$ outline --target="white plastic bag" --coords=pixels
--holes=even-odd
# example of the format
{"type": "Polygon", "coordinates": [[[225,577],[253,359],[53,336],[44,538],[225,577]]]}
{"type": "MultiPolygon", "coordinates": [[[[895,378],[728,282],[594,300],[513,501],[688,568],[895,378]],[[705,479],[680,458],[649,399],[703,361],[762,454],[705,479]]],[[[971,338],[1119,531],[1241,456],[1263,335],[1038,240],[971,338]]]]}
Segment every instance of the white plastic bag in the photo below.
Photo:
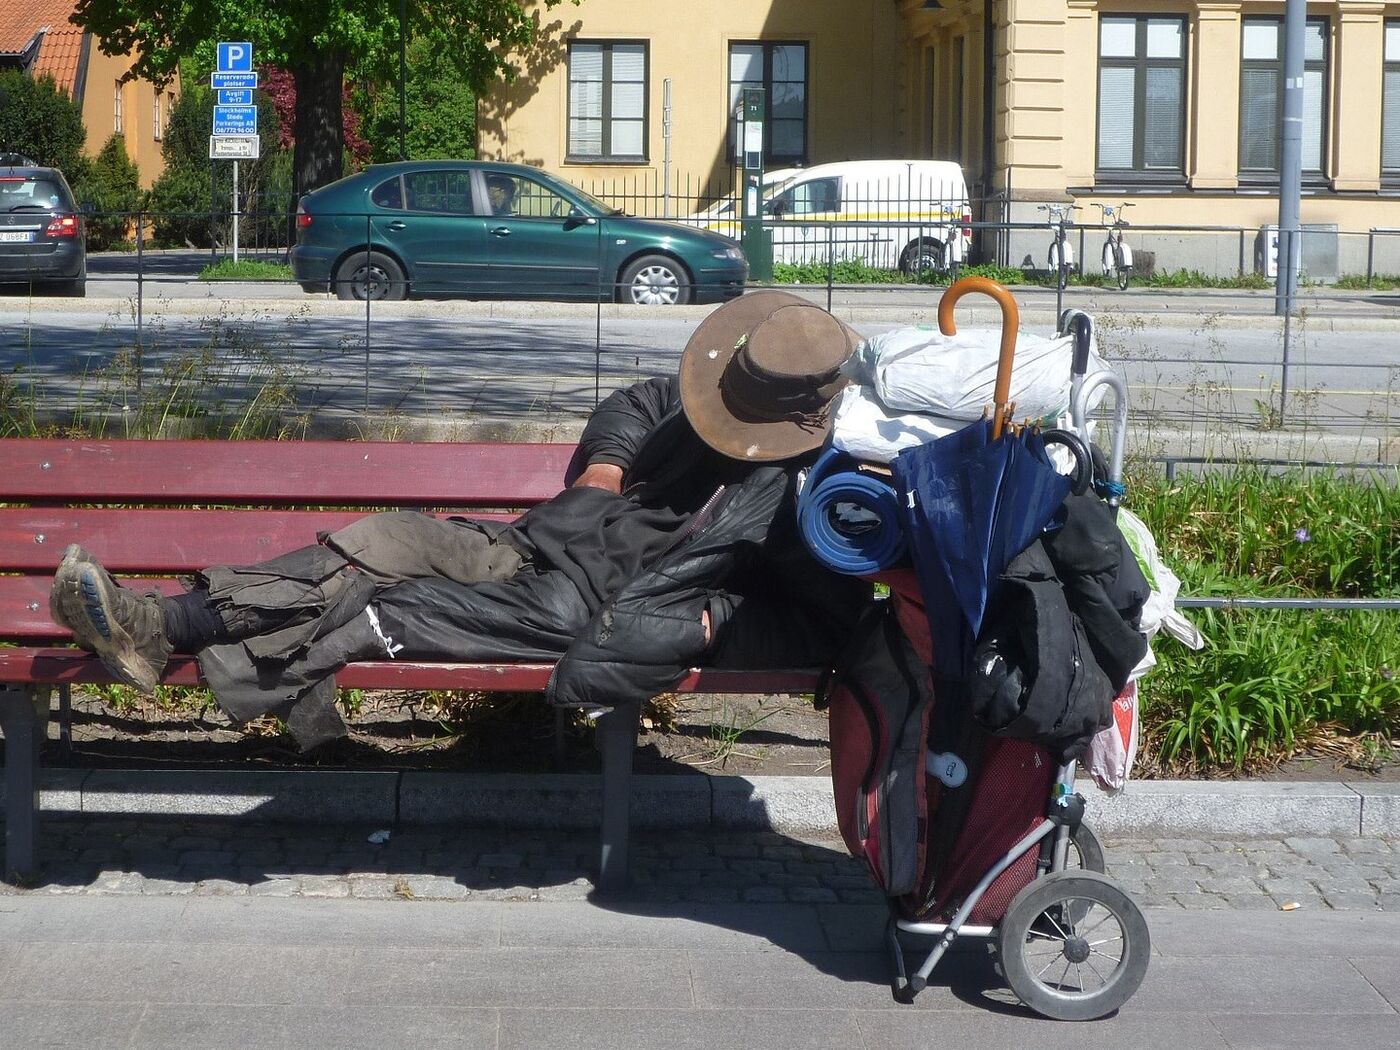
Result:
{"type": "MultiPolygon", "coordinates": [[[[883,407],[892,413],[924,413],[966,423],[978,419],[993,400],[1000,345],[1000,331],[967,329],[949,337],[928,328],[904,327],[874,336],[863,343],[842,368],[856,382],[866,385],[883,407]]],[[[1050,339],[1022,333],[1017,338],[1009,398],[1017,419],[1050,420],[1068,411],[1073,351],[1071,336],[1050,339]]],[[[1087,374],[1107,368],[1091,344],[1087,374]]],[[[1107,388],[1102,386],[1090,396],[1096,403],[1107,388]]]]}
{"type": "Polygon", "coordinates": [[[1139,736],[1138,688],[1137,681],[1130,681],[1112,703],[1113,722],[1091,739],[1085,758],[1084,763],[1099,788],[1110,794],[1118,794],[1126,784],[1135,760],[1139,736]]]}
{"type": "MultiPolygon", "coordinates": [[[[1181,581],[1162,561],[1155,539],[1143,521],[1129,510],[1119,508],[1117,522],[1151,589],[1141,615],[1140,627],[1149,640],[1159,632],[1164,631],[1193,650],[1204,648],[1205,640],[1198,629],[1174,607],[1181,581]]],[[[1129,683],[1113,702],[1114,722],[1091,738],[1084,763],[1099,788],[1112,795],[1122,791],[1130,775],[1138,744],[1138,680],[1157,662],[1149,644],[1144,657],[1131,672],[1129,683]]]]}
{"type": "Polygon", "coordinates": [[[902,450],[934,440],[965,426],[965,422],[926,414],[908,413],[898,414],[888,411],[874,396],[869,387],[852,383],[839,394],[832,408],[832,445],[861,461],[886,464],[902,450]]]}
{"type": "Polygon", "coordinates": [[[1120,507],[1117,519],[1119,528],[1135,557],[1152,591],[1143,608],[1140,624],[1142,631],[1150,639],[1161,629],[1189,648],[1198,650],[1204,647],[1205,641],[1199,630],[1174,607],[1180,588],[1180,580],[1162,561],[1155,539],[1144,522],[1129,510],[1120,507]]]}

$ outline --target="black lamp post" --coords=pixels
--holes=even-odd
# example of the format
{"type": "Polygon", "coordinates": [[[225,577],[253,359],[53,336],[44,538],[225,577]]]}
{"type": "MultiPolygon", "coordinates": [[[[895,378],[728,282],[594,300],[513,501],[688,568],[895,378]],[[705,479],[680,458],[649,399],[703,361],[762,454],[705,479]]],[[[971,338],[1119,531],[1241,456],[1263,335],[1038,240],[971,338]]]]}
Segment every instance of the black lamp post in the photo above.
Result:
{"type": "Polygon", "coordinates": [[[399,75],[398,86],[399,108],[399,160],[407,160],[405,139],[406,129],[406,97],[405,93],[406,65],[407,0],[399,0],[399,75]]]}

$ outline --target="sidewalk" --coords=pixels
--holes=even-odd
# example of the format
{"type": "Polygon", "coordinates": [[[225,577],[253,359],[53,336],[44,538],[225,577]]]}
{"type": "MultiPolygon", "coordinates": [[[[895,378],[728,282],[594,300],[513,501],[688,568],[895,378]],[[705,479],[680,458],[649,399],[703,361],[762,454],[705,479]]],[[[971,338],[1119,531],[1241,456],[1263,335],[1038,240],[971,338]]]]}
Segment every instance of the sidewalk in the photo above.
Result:
{"type": "Polygon", "coordinates": [[[594,839],[589,833],[411,830],[371,846],[369,829],[103,818],[54,821],[47,854],[50,882],[0,896],[0,1027],[7,1050],[43,1047],[336,1050],[457,1047],[637,1050],[958,1047],[962,1050],[1105,1045],[1184,1050],[1395,1046],[1400,1034],[1400,849],[1383,839],[1108,840],[1110,872],[1146,906],[1154,956],[1144,986],[1118,1015],[1087,1027],[1040,1020],[1014,1003],[977,942],[944,961],[912,1007],[892,1002],[881,938],[884,911],[859,869],[835,842],[769,833],[648,832],[637,839],[637,886],[621,899],[592,899],[586,873],[594,839]]]}

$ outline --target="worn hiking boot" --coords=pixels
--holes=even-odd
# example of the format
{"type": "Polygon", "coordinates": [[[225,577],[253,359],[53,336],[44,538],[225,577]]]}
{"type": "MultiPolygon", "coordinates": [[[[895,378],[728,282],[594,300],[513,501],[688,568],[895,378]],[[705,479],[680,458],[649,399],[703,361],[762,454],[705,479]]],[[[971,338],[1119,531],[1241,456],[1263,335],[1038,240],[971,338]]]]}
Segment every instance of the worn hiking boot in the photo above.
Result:
{"type": "Polygon", "coordinates": [[[153,692],[172,650],[165,636],[163,612],[155,595],[141,595],[121,586],[82,547],[70,544],[56,573],[50,596],[50,611],[55,622],[70,629],[78,645],[98,655],[105,667],[118,679],[146,693],[153,692]]]}

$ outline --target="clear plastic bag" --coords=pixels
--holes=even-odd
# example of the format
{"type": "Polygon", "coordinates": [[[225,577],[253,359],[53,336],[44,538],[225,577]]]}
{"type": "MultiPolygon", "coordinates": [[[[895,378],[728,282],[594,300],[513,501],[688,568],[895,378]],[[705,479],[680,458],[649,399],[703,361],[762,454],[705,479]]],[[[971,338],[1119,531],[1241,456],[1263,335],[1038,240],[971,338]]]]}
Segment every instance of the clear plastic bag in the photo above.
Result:
{"type": "MultiPolygon", "coordinates": [[[[881,405],[892,414],[919,413],[965,423],[978,419],[993,400],[1001,332],[966,328],[951,337],[923,327],[904,327],[874,336],[862,344],[842,368],[856,382],[866,386],[881,405]]],[[[1073,351],[1072,336],[1047,338],[1021,333],[1017,338],[1010,394],[1016,418],[1050,421],[1068,410],[1073,351]]],[[[1108,367],[1090,346],[1088,374],[1108,367]]]]}

